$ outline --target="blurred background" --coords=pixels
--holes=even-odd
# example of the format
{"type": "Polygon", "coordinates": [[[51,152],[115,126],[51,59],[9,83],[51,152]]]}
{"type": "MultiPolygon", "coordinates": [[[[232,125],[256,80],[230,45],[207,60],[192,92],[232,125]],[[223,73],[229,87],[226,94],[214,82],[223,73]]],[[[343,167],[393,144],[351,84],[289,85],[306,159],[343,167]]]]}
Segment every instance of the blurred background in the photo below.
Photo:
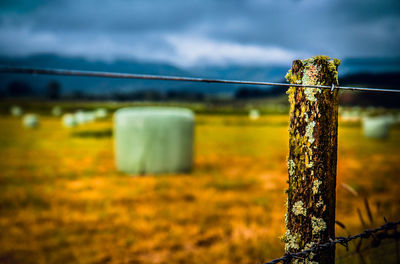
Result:
{"type": "MultiPolygon", "coordinates": [[[[284,254],[284,243],[278,238],[284,233],[287,169],[289,107],[285,88],[219,84],[58,76],[4,74],[0,73],[0,263],[261,263],[284,254]],[[138,176],[116,169],[114,112],[120,108],[140,106],[177,107],[190,109],[194,113],[193,166],[189,173],[174,172],[138,176]]],[[[298,0],[268,1],[254,0],[150,1],[140,0],[88,1],[0,0],[0,66],[50,68],[278,82],[282,82],[294,59],[303,59],[322,54],[341,59],[339,85],[400,89],[400,2],[396,0],[298,0]]],[[[400,216],[399,180],[400,168],[400,95],[387,93],[340,91],[337,193],[337,219],[344,226],[337,226],[337,235],[347,235],[381,225],[385,218],[396,222],[400,216]]],[[[399,249],[392,240],[377,249],[370,249],[368,243],[362,254],[348,254],[343,247],[337,249],[337,263],[378,263],[386,256],[386,263],[395,263],[399,249]]]]}

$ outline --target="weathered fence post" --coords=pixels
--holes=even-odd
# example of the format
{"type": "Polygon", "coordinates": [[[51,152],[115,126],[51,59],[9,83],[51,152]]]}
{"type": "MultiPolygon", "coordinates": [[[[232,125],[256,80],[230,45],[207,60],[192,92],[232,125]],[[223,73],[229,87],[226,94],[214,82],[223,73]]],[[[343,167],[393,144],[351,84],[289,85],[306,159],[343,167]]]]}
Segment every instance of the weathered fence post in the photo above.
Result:
{"type": "MultiPolygon", "coordinates": [[[[286,232],[283,238],[285,245],[285,251],[293,253],[308,249],[317,243],[328,242],[330,238],[334,239],[335,233],[335,197],[337,158],[338,99],[338,91],[329,89],[290,87],[287,92],[289,96],[290,110],[289,147],[288,165],[289,181],[286,221],[286,232]]],[[[331,60],[328,56],[319,56],[304,60],[295,60],[286,77],[292,83],[310,85],[325,85],[338,84],[337,71],[340,61],[336,59],[331,60]]],[[[291,263],[334,263],[335,251],[333,247],[317,255],[312,253],[306,260],[292,260],[291,263]]]]}

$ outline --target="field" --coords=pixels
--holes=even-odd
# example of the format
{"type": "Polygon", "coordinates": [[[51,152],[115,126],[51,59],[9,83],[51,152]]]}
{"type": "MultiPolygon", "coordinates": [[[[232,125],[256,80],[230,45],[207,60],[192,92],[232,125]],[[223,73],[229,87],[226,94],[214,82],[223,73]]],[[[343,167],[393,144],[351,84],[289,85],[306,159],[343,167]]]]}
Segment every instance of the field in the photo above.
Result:
{"type": "MultiPolygon", "coordinates": [[[[22,128],[20,119],[0,116],[0,263],[244,263],[259,263],[283,255],[283,244],[279,238],[284,232],[285,194],[287,175],[286,157],[288,149],[288,117],[284,115],[266,115],[255,121],[251,121],[245,116],[198,115],[196,119],[195,144],[195,166],[192,174],[166,175],[136,177],[116,172],[113,158],[112,119],[91,123],[75,129],[63,128],[59,119],[50,117],[43,117],[39,129],[22,128]]],[[[367,227],[374,227],[383,224],[383,217],[394,221],[400,219],[400,128],[393,128],[388,140],[373,140],[364,138],[359,124],[340,123],[339,134],[337,201],[337,218],[353,235],[367,227]],[[369,202],[374,220],[371,224],[365,209],[365,197],[369,202]],[[365,223],[363,227],[359,216],[358,209],[365,223]]],[[[337,235],[347,235],[347,231],[337,226],[337,235]]],[[[338,257],[345,252],[338,250],[338,257]]]]}

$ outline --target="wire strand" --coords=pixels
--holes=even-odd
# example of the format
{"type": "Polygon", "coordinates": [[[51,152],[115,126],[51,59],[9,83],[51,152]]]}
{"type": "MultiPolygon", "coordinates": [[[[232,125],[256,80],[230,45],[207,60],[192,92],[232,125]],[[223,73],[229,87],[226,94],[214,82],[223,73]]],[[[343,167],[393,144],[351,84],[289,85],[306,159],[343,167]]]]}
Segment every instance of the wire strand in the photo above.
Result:
{"type": "Polygon", "coordinates": [[[51,75],[76,76],[87,77],[117,78],[124,79],[138,79],[157,80],[176,81],[197,82],[212,83],[235,84],[255,85],[264,86],[273,86],[296,87],[331,89],[354,90],[376,92],[387,92],[400,93],[400,90],[392,89],[369,88],[365,87],[330,86],[316,85],[293,84],[285,83],[267,82],[236,80],[215,79],[191,77],[170,76],[141,74],[108,72],[92,71],[71,70],[61,69],[28,68],[8,67],[0,67],[0,73],[30,74],[51,75]]]}
{"type": "Polygon", "coordinates": [[[276,264],[281,262],[290,261],[291,259],[304,258],[308,257],[312,253],[316,253],[323,250],[326,250],[333,247],[338,244],[348,248],[348,242],[359,238],[364,239],[369,238],[378,232],[385,230],[395,230],[400,223],[400,221],[395,222],[388,222],[381,226],[371,230],[369,229],[365,230],[361,233],[352,236],[346,237],[337,237],[336,240],[332,240],[329,242],[322,244],[315,244],[312,248],[304,250],[299,252],[293,253],[287,253],[280,258],[275,259],[263,264],[276,264]]]}

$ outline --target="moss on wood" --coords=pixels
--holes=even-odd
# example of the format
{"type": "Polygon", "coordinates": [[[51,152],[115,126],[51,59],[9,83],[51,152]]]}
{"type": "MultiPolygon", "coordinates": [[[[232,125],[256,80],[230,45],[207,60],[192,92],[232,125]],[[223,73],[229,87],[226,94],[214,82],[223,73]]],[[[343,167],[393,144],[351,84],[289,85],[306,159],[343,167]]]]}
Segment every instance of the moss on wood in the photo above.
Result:
{"type": "MultiPolygon", "coordinates": [[[[290,87],[287,92],[290,104],[289,152],[288,161],[289,183],[286,223],[287,231],[284,237],[286,252],[297,252],[305,249],[314,243],[327,241],[334,236],[335,196],[337,151],[337,135],[338,93],[337,89],[332,92],[328,89],[290,87]]],[[[294,84],[317,85],[325,85],[338,84],[337,71],[340,61],[336,59],[331,60],[328,56],[317,56],[309,59],[294,61],[286,77],[289,82],[294,84]]],[[[334,250],[319,256],[313,255],[308,258],[307,263],[334,263],[334,250]]]]}

